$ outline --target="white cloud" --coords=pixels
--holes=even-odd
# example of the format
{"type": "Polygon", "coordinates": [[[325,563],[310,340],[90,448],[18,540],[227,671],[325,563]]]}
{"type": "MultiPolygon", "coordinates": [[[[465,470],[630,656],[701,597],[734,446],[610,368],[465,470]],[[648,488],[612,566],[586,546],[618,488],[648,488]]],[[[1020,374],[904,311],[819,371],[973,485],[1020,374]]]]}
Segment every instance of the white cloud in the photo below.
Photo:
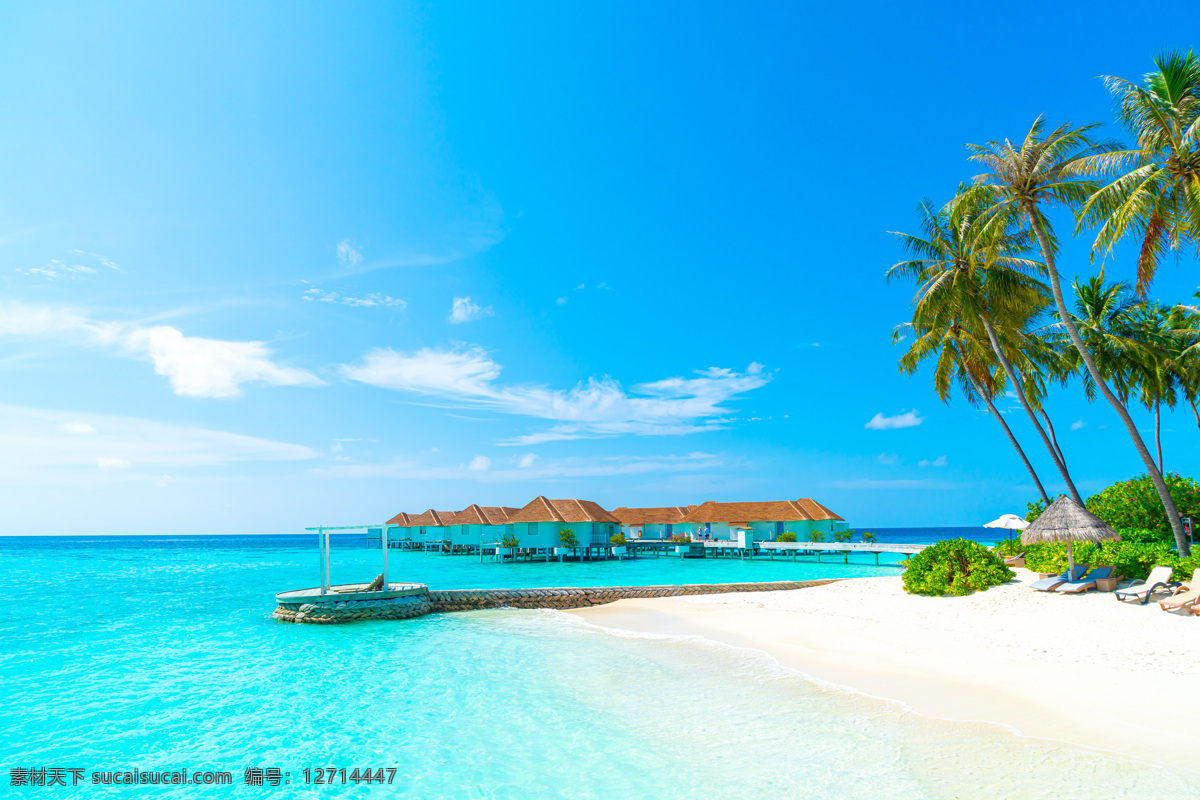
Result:
{"type": "Polygon", "coordinates": [[[468,469],[475,471],[479,471],[488,470],[491,465],[491,459],[482,455],[476,455],[469,464],[468,469]]]}
{"type": "Polygon", "coordinates": [[[919,489],[940,489],[945,490],[962,488],[961,485],[946,482],[927,479],[916,480],[912,479],[883,480],[865,479],[857,479],[848,481],[834,481],[827,484],[833,487],[844,489],[865,489],[869,490],[886,489],[902,489],[906,490],[919,489]]]}
{"type": "Polygon", "coordinates": [[[535,466],[507,469],[473,469],[474,461],[467,465],[440,467],[402,458],[385,464],[340,464],[312,469],[314,475],[330,478],[389,478],[394,479],[472,481],[488,483],[523,482],[565,478],[606,477],[660,473],[695,473],[730,466],[722,457],[707,453],[697,452],[684,455],[652,456],[620,456],[560,459],[541,461],[535,466]]]}
{"type": "MultiPolygon", "coordinates": [[[[53,281],[62,279],[91,277],[97,275],[100,271],[97,267],[84,264],[72,263],[59,259],[50,259],[44,266],[27,268],[17,268],[16,273],[53,281]]],[[[121,268],[115,263],[101,255],[74,249],[69,252],[75,256],[82,256],[93,261],[103,267],[120,272],[121,268]]]]}
{"type": "Polygon", "coordinates": [[[337,257],[339,261],[344,267],[353,268],[357,266],[362,262],[363,258],[361,253],[349,239],[343,239],[337,246],[337,257]]]}
{"type": "Polygon", "coordinates": [[[556,304],[563,305],[567,303],[569,299],[567,296],[561,296],[556,299],[556,304]]]}
{"type": "Polygon", "coordinates": [[[308,447],[208,429],[181,426],[135,418],[110,415],[72,413],[0,404],[0,478],[7,482],[60,482],[73,470],[100,471],[104,473],[130,473],[141,467],[158,468],[157,472],[144,476],[147,480],[159,476],[163,468],[174,470],[221,466],[236,462],[289,461],[315,458],[318,454],[308,447]],[[92,431],[82,436],[76,431],[84,427],[92,431]]]}
{"type": "Polygon", "coordinates": [[[548,430],[510,440],[509,444],[535,444],[548,441],[626,434],[653,435],[689,433],[723,427],[731,421],[722,403],[766,384],[771,379],[760,364],[751,363],[744,374],[717,367],[695,372],[693,377],[677,377],[633,386],[629,394],[611,377],[591,378],[569,390],[554,390],[531,384],[504,386],[498,383],[502,368],[479,346],[453,350],[426,348],[409,355],[386,349],[369,350],[361,364],[340,367],[346,378],[375,386],[440,398],[453,404],[555,421],[559,424],[548,430]]]}
{"type": "Polygon", "coordinates": [[[1076,431],[1086,427],[1087,423],[1084,420],[1080,419],[1070,425],[1070,431],[1076,431]]]}
{"type": "Polygon", "coordinates": [[[93,434],[97,433],[96,429],[90,424],[82,422],[75,421],[63,423],[58,426],[58,430],[67,433],[83,435],[93,434]]]}
{"type": "Polygon", "coordinates": [[[470,297],[454,297],[451,312],[448,318],[449,322],[456,324],[474,320],[486,316],[493,316],[493,311],[491,307],[482,307],[472,302],[470,297]]]}
{"type": "Polygon", "coordinates": [[[884,452],[879,454],[875,459],[876,462],[882,465],[892,465],[898,463],[900,459],[897,454],[884,452]]]}
{"type": "Polygon", "coordinates": [[[403,309],[407,307],[406,301],[380,293],[371,293],[361,296],[342,295],[337,292],[331,292],[315,287],[305,290],[302,300],[339,304],[355,307],[378,307],[403,309]]]}
{"type": "Polygon", "coordinates": [[[102,456],[96,458],[97,466],[101,469],[128,469],[132,463],[124,459],[112,457],[106,457],[102,456]]]}
{"type": "Polygon", "coordinates": [[[948,466],[948,460],[946,455],[942,455],[932,460],[926,459],[921,459],[918,463],[918,467],[935,467],[940,468],[948,466]]]}
{"type": "Polygon", "coordinates": [[[535,454],[530,453],[523,456],[518,460],[518,465],[521,469],[532,467],[539,457],[535,454]]]}
{"type": "Polygon", "coordinates": [[[920,416],[918,410],[914,409],[891,417],[884,416],[882,412],[878,413],[863,426],[867,429],[880,430],[900,429],[917,426],[924,422],[925,418],[920,416]]]}
{"type": "Polygon", "coordinates": [[[151,361],[157,374],[167,377],[174,392],[182,396],[203,397],[231,397],[239,395],[243,383],[265,383],[271,385],[316,386],[325,384],[317,376],[306,370],[278,365],[270,357],[271,353],[265,342],[220,340],[186,336],[176,328],[168,326],[144,326],[128,323],[113,323],[95,320],[75,310],[11,302],[0,302],[0,334],[31,336],[58,336],[74,344],[116,347],[123,355],[151,361]]]}

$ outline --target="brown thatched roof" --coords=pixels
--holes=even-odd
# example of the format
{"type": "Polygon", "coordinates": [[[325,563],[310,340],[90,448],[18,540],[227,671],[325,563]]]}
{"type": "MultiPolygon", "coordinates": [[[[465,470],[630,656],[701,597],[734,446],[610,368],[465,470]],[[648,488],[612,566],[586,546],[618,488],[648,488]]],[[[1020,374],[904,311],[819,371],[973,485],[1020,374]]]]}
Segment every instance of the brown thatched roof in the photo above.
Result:
{"type": "Polygon", "coordinates": [[[401,512],[387,521],[386,525],[393,525],[407,527],[412,526],[417,523],[412,522],[413,517],[405,512],[401,512]]]}
{"type": "Polygon", "coordinates": [[[591,501],[572,499],[549,500],[543,496],[539,496],[508,519],[508,523],[549,521],[570,523],[591,522],[601,522],[618,523],[617,519],[599,505],[591,501]]]}
{"type": "Polygon", "coordinates": [[[481,507],[476,504],[472,504],[462,511],[455,513],[449,523],[453,525],[468,525],[472,524],[491,525],[498,525],[505,524],[510,516],[516,513],[519,509],[504,507],[481,507]]]}
{"type": "Polygon", "coordinates": [[[423,526],[443,527],[453,523],[451,521],[455,515],[455,512],[443,511],[439,512],[431,509],[423,513],[409,518],[411,519],[410,525],[423,526]]]}
{"type": "Polygon", "coordinates": [[[624,525],[665,524],[683,522],[686,515],[697,508],[697,505],[687,507],[661,507],[639,508],[620,507],[612,511],[612,515],[624,525]]]}
{"type": "Polygon", "coordinates": [[[1063,496],[1056,500],[1027,528],[1021,534],[1021,544],[1031,544],[1073,541],[1081,542],[1120,541],[1120,535],[1107,524],[1081,506],[1069,497],[1063,496]]]}
{"type": "Polygon", "coordinates": [[[710,501],[703,504],[687,515],[683,521],[690,523],[777,521],[793,521],[842,520],[842,518],[824,506],[808,498],[792,501],[739,502],[725,503],[710,501]]]}

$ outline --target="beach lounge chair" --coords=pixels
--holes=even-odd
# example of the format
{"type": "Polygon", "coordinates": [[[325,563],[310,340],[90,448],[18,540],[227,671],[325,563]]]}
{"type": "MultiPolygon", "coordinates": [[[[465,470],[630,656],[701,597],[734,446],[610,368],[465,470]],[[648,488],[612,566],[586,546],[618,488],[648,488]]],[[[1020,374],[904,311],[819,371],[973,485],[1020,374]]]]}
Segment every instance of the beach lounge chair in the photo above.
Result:
{"type": "Polygon", "coordinates": [[[1055,587],[1054,591],[1062,593],[1083,593],[1090,589],[1096,589],[1096,581],[1102,579],[1111,578],[1113,571],[1113,567],[1098,567],[1091,570],[1086,576],[1079,580],[1064,582],[1055,587]]]}
{"type": "Polygon", "coordinates": [[[1051,591],[1059,585],[1070,580],[1081,580],[1086,574],[1090,565],[1082,564],[1077,564],[1074,568],[1074,573],[1070,573],[1069,570],[1057,576],[1041,579],[1030,584],[1031,588],[1040,591],[1051,591]]]}
{"type": "Polygon", "coordinates": [[[1196,569],[1191,579],[1180,586],[1173,596],[1165,600],[1159,601],[1160,609],[1167,610],[1178,608],[1185,610],[1195,615],[1200,615],[1200,607],[1196,606],[1200,598],[1200,569],[1196,569]]]}
{"type": "Polygon", "coordinates": [[[1143,581],[1133,581],[1130,585],[1116,590],[1114,594],[1119,601],[1130,599],[1140,599],[1141,604],[1146,604],[1155,590],[1173,588],[1179,584],[1171,581],[1172,567],[1159,565],[1153,568],[1147,578],[1143,581]]]}
{"type": "Polygon", "coordinates": [[[1005,565],[1008,566],[1025,567],[1025,553],[1023,552],[1005,560],[1005,565]]]}

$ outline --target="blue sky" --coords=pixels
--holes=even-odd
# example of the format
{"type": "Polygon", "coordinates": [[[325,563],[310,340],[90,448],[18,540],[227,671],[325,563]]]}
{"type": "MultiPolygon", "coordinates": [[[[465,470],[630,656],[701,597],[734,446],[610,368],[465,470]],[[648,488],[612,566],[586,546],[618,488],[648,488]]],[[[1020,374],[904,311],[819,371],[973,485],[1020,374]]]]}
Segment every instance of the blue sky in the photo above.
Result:
{"type": "MultiPolygon", "coordinates": [[[[887,230],[916,230],[914,207],[923,196],[942,201],[972,170],[961,144],[1022,135],[1037,115],[1088,123],[1112,118],[1099,74],[1139,77],[1159,49],[1190,46],[1195,25],[1161,25],[1180,6],[1013,3],[1001,16],[993,6],[638,4],[88,4],[5,5],[0,19],[0,435],[1,533],[292,532],[306,525],[376,522],[399,511],[523,504],[537,494],[594,499],[606,507],[814,497],[858,526],[975,524],[1023,507],[1036,493],[996,423],[960,400],[941,405],[927,375],[901,377],[889,332],[906,318],[912,287],[885,284],[882,273],[901,256],[887,230]],[[1079,17],[1129,19],[1131,24],[1079,25],[1079,17]]],[[[1085,403],[1077,386],[1048,402],[1071,468],[1085,493],[1138,472],[1141,465],[1111,409],[1085,403]]],[[[1200,435],[1188,409],[1165,419],[1167,469],[1200,472],[1200,435]]],[[[1189,298],[1200,282],[1198,263],[1165,264],[1153,292],[1165,301],[1189,298]]],[[[1008,414],[1049,488],[1062,488],[1026,421],[1008,414]]],[[[1063,270],[1090,270],[1083,239],[1066,245],[1063,270]]],[[[1127,253],[1108,263],[1110,277],[1131,278],[1127,253]]]]}

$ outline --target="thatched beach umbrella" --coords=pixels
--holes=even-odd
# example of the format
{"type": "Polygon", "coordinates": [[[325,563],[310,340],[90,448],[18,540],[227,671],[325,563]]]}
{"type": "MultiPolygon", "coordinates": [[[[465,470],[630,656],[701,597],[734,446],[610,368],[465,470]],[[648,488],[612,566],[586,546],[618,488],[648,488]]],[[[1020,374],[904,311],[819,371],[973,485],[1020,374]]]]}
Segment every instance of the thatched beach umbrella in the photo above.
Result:
{"type": "Polygon", "coordinates": [[[1120,541],[1120,536],[1115,530],[1069,497],[1064,495],[1058,498],[1032,523],[1021,533],[1021,541],[1023,545],[1066,541],[1069,568],[1073,575],[1074,568],[1072,542],[1077,541],[1097,543],[1103,541],[1120,541]]]}

